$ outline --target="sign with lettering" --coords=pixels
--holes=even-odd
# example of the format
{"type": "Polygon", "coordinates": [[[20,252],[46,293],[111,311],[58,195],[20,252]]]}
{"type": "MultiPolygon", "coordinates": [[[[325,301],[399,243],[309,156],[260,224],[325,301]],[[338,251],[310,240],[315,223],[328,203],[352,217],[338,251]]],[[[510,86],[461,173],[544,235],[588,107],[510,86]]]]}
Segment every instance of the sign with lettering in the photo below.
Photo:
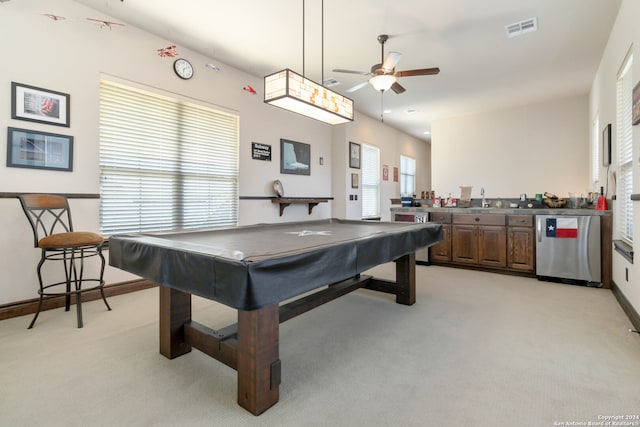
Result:
{"type": "Polygon", "coordinates": [[[271,161],[271,145],[264,144],[252,142],[252,159],[258,160],[271,161]]]}

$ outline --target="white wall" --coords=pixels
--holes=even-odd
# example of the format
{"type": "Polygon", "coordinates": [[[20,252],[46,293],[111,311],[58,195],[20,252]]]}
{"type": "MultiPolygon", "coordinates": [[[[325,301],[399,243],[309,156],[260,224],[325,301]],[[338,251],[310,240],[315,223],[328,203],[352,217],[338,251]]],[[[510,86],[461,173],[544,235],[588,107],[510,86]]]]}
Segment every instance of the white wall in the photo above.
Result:
{"type": "MultiPolygon", "coordinates": [[[[640,27],[638,23],[640,16],[640,3],[636,0],[624,0],[621,6],[614,26],[601,61],[590,95],[590,118],[599,117],[600,131],[608,123],[612,123],[612,159],[611,172],[615,172],[617,168],[616,121],[616,85],[618,72],[627,54],[631,48],[634,58],[632,72],[634,85],[640,80],[640,51],[637,47],[640,43],[640,27]]],[[[633,227],[633,238],[636,256],[633,264],[616,252],[613,252],[613,280],[636,310],[640,313],[640,262],[637,247],[640,240],[640,202],[634,202],[633,227]],[[626,273],[628,269],[628,281],[626,273]]],[[[632,130],[633,134],[633,193],[640,193],[640,143],[640,126],[634,126],[632,130]]],[[[607,179],[607,170],[602,170],[600,174],[600,185],[606,185],[607,179]]],[[[614,209],[614,228],[617,223],[614,209]]],[[[614,229],[614,239],[619,238],[614,229]]]]}
{"type": "Polygon", "coordinates": [[[344,191],[345,195],[344,199],[334,202],[334,212],[337,216],[352,219],[360,219],[362,210],[361,197],[361,188],[351,189],[351,173],[361,173],[359,169],[350,169],[348,163],[349,149],[348,142],[352,142],[374,146],[380,148],[380,164],[389,166],[389,181],[381,181],[380,195],[381,207],[381,220],[390,221],[391,198],[400,198],[400,181],[394,182],[393,177],[393,167],[400,168],[400,155],[416,158],[416,192],[431,190],[431,144],[420,140],[386,126],[378,120],[362,115],[357,115],[356,120],[343,128],[334,130],[333,141],[333,154],[337,172],[334,176],[333,189],[334,195],[344,191]],[[349,193],[358,195],[358,200],[351,201],[348,197],[349,193]]]}
{"type": "MultiPolygon", "coordinates": [[[[115,79],[234,112],[240,116],[239,179],[239,196],[273,196],[272,183],[276,178],[282,181],[286,196],[333,197],[342,202],[348,196],[347,189],[333,186],[334,176],[341,180],[346,176],[344,161],[349,138],[341,138],[344,152],[337,163],[332,160],[336,149],[335,135],[345,134],[346,125],[331,126],[264,104],[262,76],[252,76],[178,45],[180,56],[189,59],[195,67],[195,76],[187,82],[177,78],[172,69],[173,58],[161,58],[156,50],[172,44],[171,40],[156,37],[130,26],[101,29],[86,17],[108,17],[69,0],[22,0],[2,3],[0,7],[0,34],[6,42],[3,47],[4,62],[0,70],[0,111],[0,128],[15,127],[71,135],[75,137],[73,173],[6,167],[6,150],[0,150],[0,192],[99,193],[99,82],[101,78],[115,79]],[[69,128],[10,119],[10,86],[12,81],[70,94],[71,124],[69,128]],[[311,144],[311,176],[280,175],[280,137],[311,144]],[[272,145],[272,162],[258,161],[251,158],[251,142],[272,145]],[[204,66],[211,61],[223,69],[217,73],[204,66]],[[259,93],[255,96],[241,89],[248,83],[259,93]],[[65,20],[53,21],[43,14],[63,15],[65,20]],[[325,164],[318,164],[321,156],[325,164]]],[[[37,284],[35,269],[40,253],[33,247],[31,231],[16,199],[0,199],[0,270],[4,276],[0,288],[0,305],[36,297],[37,284]]],[[[240,225],[264,222],[298,221],[348,215],[344,208],[334,209],[334,202],[318,204],[309,216],[306,204],[288,206],[280,218],[278,207],[267,200],[240,200],[239,220],[240,225]]],[[[76,229],[98,230],[99,225],[99,199],[72,199],[71,203],[76,229]]],[[[393,144],[410,138],[378,124],[375,129],[386,128],[387,140],[368,139],[385,150],[387,146],[397,150],[393,144]]],[[[104,278],[108,284],[133,279],[131,275],[108,267],[104,278]]],[[[357,130],[371,122],[358,115],[357,122],[347,125],[357,130]]],[[[348,213],[350,218],[359,218],[359,214],[348,213]]]]}
{"type": "Polygon", "coordinates": [[[550,100],[546,102],[458,117],[435,120],[432,124],[432,173],[433,187],[439,195],[446,196],[450,193],[454,196],[460,196],[460,186],[473,186],[472,197],[480,197],[480,188],[484,187],[488,198],[502,197],[514,198],[523,192],[532,197],[537,193],[549,192],[566,197],[569,192],[586,193],[593,190],[590,182],[589,155],[589,130],[588,99],[586,95],[550,100]]]}

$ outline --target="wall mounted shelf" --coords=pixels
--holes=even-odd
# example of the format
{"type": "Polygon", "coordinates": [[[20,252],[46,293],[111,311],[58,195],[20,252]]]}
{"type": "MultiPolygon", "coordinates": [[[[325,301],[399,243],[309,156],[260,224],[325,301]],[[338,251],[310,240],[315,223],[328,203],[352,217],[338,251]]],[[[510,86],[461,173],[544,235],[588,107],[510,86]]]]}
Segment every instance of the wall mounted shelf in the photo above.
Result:
{"type": "Polygon", "coordinates": [[[327,202],[330,198],[286,198],[276,198],[272,199],[272,203],[279,204],[279,215],[282,216],[285,208],[292,204],[308,204],[308,213],[311,214],[312,210],[316,206],[320,203],[327,202]]]}

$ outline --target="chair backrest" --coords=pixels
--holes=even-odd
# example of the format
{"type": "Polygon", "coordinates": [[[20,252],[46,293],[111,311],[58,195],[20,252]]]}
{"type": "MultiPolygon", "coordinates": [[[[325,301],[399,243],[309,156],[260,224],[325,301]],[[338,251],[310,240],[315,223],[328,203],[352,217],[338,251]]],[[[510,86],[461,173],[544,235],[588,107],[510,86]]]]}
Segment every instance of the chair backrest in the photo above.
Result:
{"type": "Polygon", "coordinates": [[[25,194],[19,196],[20,202],[32,228],[34,235],[34,246],[38,247],[39,240],[49,235],[59,233],[73,231],[70,209],[67,198],[63,196],[47,194],[25,194]]]}

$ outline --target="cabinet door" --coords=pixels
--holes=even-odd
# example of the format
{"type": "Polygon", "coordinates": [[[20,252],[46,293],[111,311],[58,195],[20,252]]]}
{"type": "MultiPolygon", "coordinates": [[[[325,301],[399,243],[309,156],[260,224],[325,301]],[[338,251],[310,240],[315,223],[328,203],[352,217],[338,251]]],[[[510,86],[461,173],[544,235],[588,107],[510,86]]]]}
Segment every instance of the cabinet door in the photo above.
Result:
{"type": "Polygon", "coordinates": [[[442,224],[443,234],[443,240],[430,248],[430,260],[435,261],[451,262],[451,226],[448,224],[442,224]]]}
{"type": "Polygon", "coordinates": [[[507,242],[506,227],[494,226],[478,226],[478,241],[479,263],[481,265],[496,267],[506,267],[507,263],[507,249],[506,251],[507,242]]]}
{"type": "Polygon", "coordinates": [[[532,272],[535,271],[535,236],[533,228],[519,227],[509,227],[508,236],[508,267],[515,270],[532,272]]]}
{"type": "Polygon", "coordinates": [[[477,230],[477,226],[465,225],[452,225],[452,261],[455,262],[469,264],[478,264],[477,230]]]}

